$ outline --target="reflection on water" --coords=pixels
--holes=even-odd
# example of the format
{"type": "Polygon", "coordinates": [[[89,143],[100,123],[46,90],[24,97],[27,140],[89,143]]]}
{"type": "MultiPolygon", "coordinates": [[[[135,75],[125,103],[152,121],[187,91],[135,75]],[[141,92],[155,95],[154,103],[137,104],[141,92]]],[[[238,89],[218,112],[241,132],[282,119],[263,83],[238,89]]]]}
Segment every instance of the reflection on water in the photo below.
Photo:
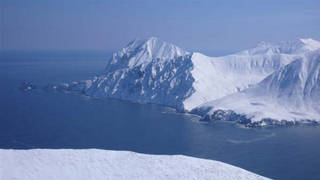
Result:
{"type": "Polygon", "coordinates": [[[273,132],[273,133],[268,134],[261,137],[259,137],[247,140],[243,140],[229,139],[227,141],[234,144],[241,144],[246,143],[246,144],[258,141],[262,141],[272,137],[275,137],[276,135],[277,134],[273,132]]]}

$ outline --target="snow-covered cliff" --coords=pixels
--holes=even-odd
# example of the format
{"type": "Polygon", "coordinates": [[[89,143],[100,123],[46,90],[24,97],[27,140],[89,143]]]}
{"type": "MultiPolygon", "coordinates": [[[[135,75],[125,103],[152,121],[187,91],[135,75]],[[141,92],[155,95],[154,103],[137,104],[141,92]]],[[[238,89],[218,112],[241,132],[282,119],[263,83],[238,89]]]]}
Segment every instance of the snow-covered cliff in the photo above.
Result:
{"type": "Polygon", "coordinates": [[[317,51],[320,47],[320,42],[310,39],[302,39],[274,44],[265,42],[259,43],[257,47],[234,54],[220,57],[209,57],[199,53],[192,53],[185,51],[178,47],[154,37],[147,39],[139,39],[131,42],[124,48],[113,55],[102,74],[90,80],[52,86],[47,88],[84,93],[89,96],[114,98],[143,103],[155,103],[173,107],[181,111],[190,111],[204,113],[202,109],[211,109],[211,113],[215,109],[220,108],[237,111],[243,104],[237,104],[233,98],[240,96],[252,106],[260,108],[262,112],[249,113],[245,111],[238,111],[245,113],[250,120],[257,121],[267,118],[285,119],[290,116],[274,116],[283,112],[280,107],[278,112],[262,113],[264,108],[261,104],[265,104],[270,101],[270,107],[276,102],[281,108],[285,101],[290,107],[294,103],[300,110],[292,110],[295,119],[303,110],[314,115],[302,117],[320,120],[315,114],[320,114],[314,102],[306,99],[320,99],[316,92],[319,86],[315,80],[308,80],[307,73],[313,73],[309,79],[316,79],[317,60],[309,60],[316,59],[317,51]],[[258,103],[249,101],[247,97],[261,97],[265,98],[258,103]],[[266,98],[265,95],[276,95],[275,90],[281,98],[266,98]],[[297,96],[293,94],[303,92],[311,95],[297,96]],[[297,76],[306,78],[297,83],[297,76]],[[289,69],[290,74],[283,72],[289,69]],[[312,106],[312,113],[308,107],[312,106]],[[234,106],[226,106],[233,103],[234,106]],[[244,93],[250,91],[255,93],[244,93]],[[305,84],[306,88],[301,87],[305,84]],[[316,82],[311,84],[308,82],[316,82]]]}
{"type": "Polygon", "coordinates": [[[134,102],[163,104],[174,107],[180,110],[183,110],[183,101],[194,92],[192,86],[194,79],[191,74],[191,71],[193,67],[191,60],[191,54],[174,45],[162,41],[154,37],[143,40],[136,40],[128,44],[129,45],[113,55],[103,74],[97,77],[90,82],[90,87],[86,88],[85,92],[87,95],[101,97],[108,97],[129,100],[134,102]]]}
{"type": "Polygon", "coordinates": [[[218,119],[242,121],[241,123],[251,126],[274,125],[284,125],[302,123],[315,123],[320,121],[320,50],[314,50],[303,54],[287,65],[281,68],[265,78],[260,82],[254,86],[244,90],[204,104],[197,108],[198,111],[211,109],[207,114],[207,118],[215,120],[220,120],[218,119]]]}

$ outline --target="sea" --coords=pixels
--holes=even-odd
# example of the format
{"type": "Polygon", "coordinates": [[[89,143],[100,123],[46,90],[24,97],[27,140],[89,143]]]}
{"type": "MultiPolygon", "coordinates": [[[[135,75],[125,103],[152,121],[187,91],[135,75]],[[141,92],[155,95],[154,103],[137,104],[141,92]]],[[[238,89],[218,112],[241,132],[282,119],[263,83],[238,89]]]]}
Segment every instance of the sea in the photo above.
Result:
{"type": "Polygon", "coordinates": [[[142,104],[112,99],[100,99],[79,95],[54,92],[47,92],[41,88],[48,84],[68,82],[89,79],[97,74],[102,73],[110,57],[110,52],[90,51],[10,51],[0,53],[0,149],[33,149],[37,148],[56,149],[83,149],[92,148],[112,150],[123,150],[149,154],[165,154],[174,155],[179,154],[225,162],[273,179],[294,180],[320,180],[320,126],[304,126],[265,128],[245,128],[233,123],[221,122],[204,123],[199,121],[199,117],[193,115],[178,113],[173,109],[164,106],[152,104],[142,104]],[[27,92],[21,91],[19,88],[22,82],[29,82],[36,85],[37,89],[27,92]]]}

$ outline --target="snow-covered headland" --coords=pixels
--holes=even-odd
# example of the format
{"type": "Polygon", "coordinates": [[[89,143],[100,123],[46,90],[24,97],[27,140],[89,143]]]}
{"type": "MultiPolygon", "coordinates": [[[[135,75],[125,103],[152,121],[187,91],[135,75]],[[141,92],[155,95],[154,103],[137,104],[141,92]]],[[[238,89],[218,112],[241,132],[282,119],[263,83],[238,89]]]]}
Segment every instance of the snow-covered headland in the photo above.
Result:
{"type": "Polygon", "coordinates": [[[48,85],[45,89],[81,93],[89,96],[122,99],[142,103],[155,103],[173,107],[180,111],[195,113],[203,116],[202,120],[229,120],[236,121],[250,127],[270,125],[288,125],[300,123],[319,123],[320,116],[320,42],[310,39],[302,39],[274,44],[264,42],[260,43],[254,48],[230,55],[219,57],[209,57],[197,52],[192,53],[157,38],[153,37],[147,39],[138,39],[131,42],[124,48],[112,56],[103,73],[93,79],[66,84],[48,85]]]}
{"type": "Polygon", "coordinates": [[[217,161],[196,158],[180,155],[148,155],[125,151],[117,151],[90,149],[82,150],[71,150],[62,149],[58,150],[38,149],[30,150],[0,150],[0,179],[7,180],[12,180],[16,179],[23,180],[79,180],[84,180],[93,179],[100,180],[104,179],[121,180],[149,179],[160,180],[175,179],[180,180],[199,179],[204,180],[208,179],[213,180],[266,180],[266,178],[240,168],[217,161]]]}

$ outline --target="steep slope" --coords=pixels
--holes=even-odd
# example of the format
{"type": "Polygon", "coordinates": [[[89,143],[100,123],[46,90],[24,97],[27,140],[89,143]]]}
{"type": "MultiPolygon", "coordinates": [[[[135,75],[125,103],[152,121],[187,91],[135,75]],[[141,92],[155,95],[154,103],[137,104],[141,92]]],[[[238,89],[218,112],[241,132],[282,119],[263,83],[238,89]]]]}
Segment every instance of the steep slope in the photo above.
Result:
{"type": "Polygon", "coordinates": [[[124,48],[118,52],[113,54],[111,60],[107,66],[105,71],[117,70],[123,68],[128,68],[139,67],[140,65],[145,66],[150,63],[154,60],[161,62],[176,58],[177,57],[184,56],[190,53],[172,44],[163,41],[155,37],[151,37],[147,39],[137,39],[131,42],[124,48]]]}
{"type": "Polygon", "coordinates": [[[147,180],[151,179],[156,180],[163,180],[172,179],[183,180],[199,179],[232,180],[236,179],[241,180],[264,180],[269,179],[240,168],[217,161],[202,159],[179,155],[149,155],[123,151],[115,151],[91,149],[81,150],[56,150],[35,149],[31,150],[0,150],[0,179],[7,180],[19,179],[20,180],[42,180],[46,179],[53,180],[86,180],[90,179],[101,180],[109,179],[116,180],[147,180]]]}
{"type": "Polygon", "coordinates": [[[251,86],[252,85],[257,83],[270,74],[281,67],[289,63],[301,55],[298,54],[286,54],[270,45],[260,44],[257,47],[252,49],[235,54],[221,57],[208,57],[199,53],[193,53],[192,60],[194,67],[191,72],[195,80],[193,85],[195,89],[195,93],[184,102],[185,108],[189,110],[203,103],[216,99],[221,98],[225,96],[242,90],[251,86]]]}
{"type": "Polygon", "coordinates": [[[248,125],[256,125],[281,124],[281,119],[283,124],[303,122],[315,122],[320,121],[320,50],[316,50],[307,53],[289,64],[281,68],[270,75],[254,87],[249,88],[245,90],[205,104],[198,108],[198,112],[201,109],[206,110],[211,109],[208,114],[210,119],[239,120],[248,125]]]}
{"type": "Polygon", "coordinates": [[[85,93],[91,96],[108,97],[127,100],[144,103],[156,103],[174,107],[180,110],[183,110],[183,100],[193,92],[192,84],[194,80],[190,72],[193,67],[193,65],[190,60],[191,54],[173,45],[162,41],[153,37],[145,40],[136,40],[132,42],[126,47],[117,53],[114,54],[104,73],[90,82],[90,87],[86,88],[85,93]]]}

